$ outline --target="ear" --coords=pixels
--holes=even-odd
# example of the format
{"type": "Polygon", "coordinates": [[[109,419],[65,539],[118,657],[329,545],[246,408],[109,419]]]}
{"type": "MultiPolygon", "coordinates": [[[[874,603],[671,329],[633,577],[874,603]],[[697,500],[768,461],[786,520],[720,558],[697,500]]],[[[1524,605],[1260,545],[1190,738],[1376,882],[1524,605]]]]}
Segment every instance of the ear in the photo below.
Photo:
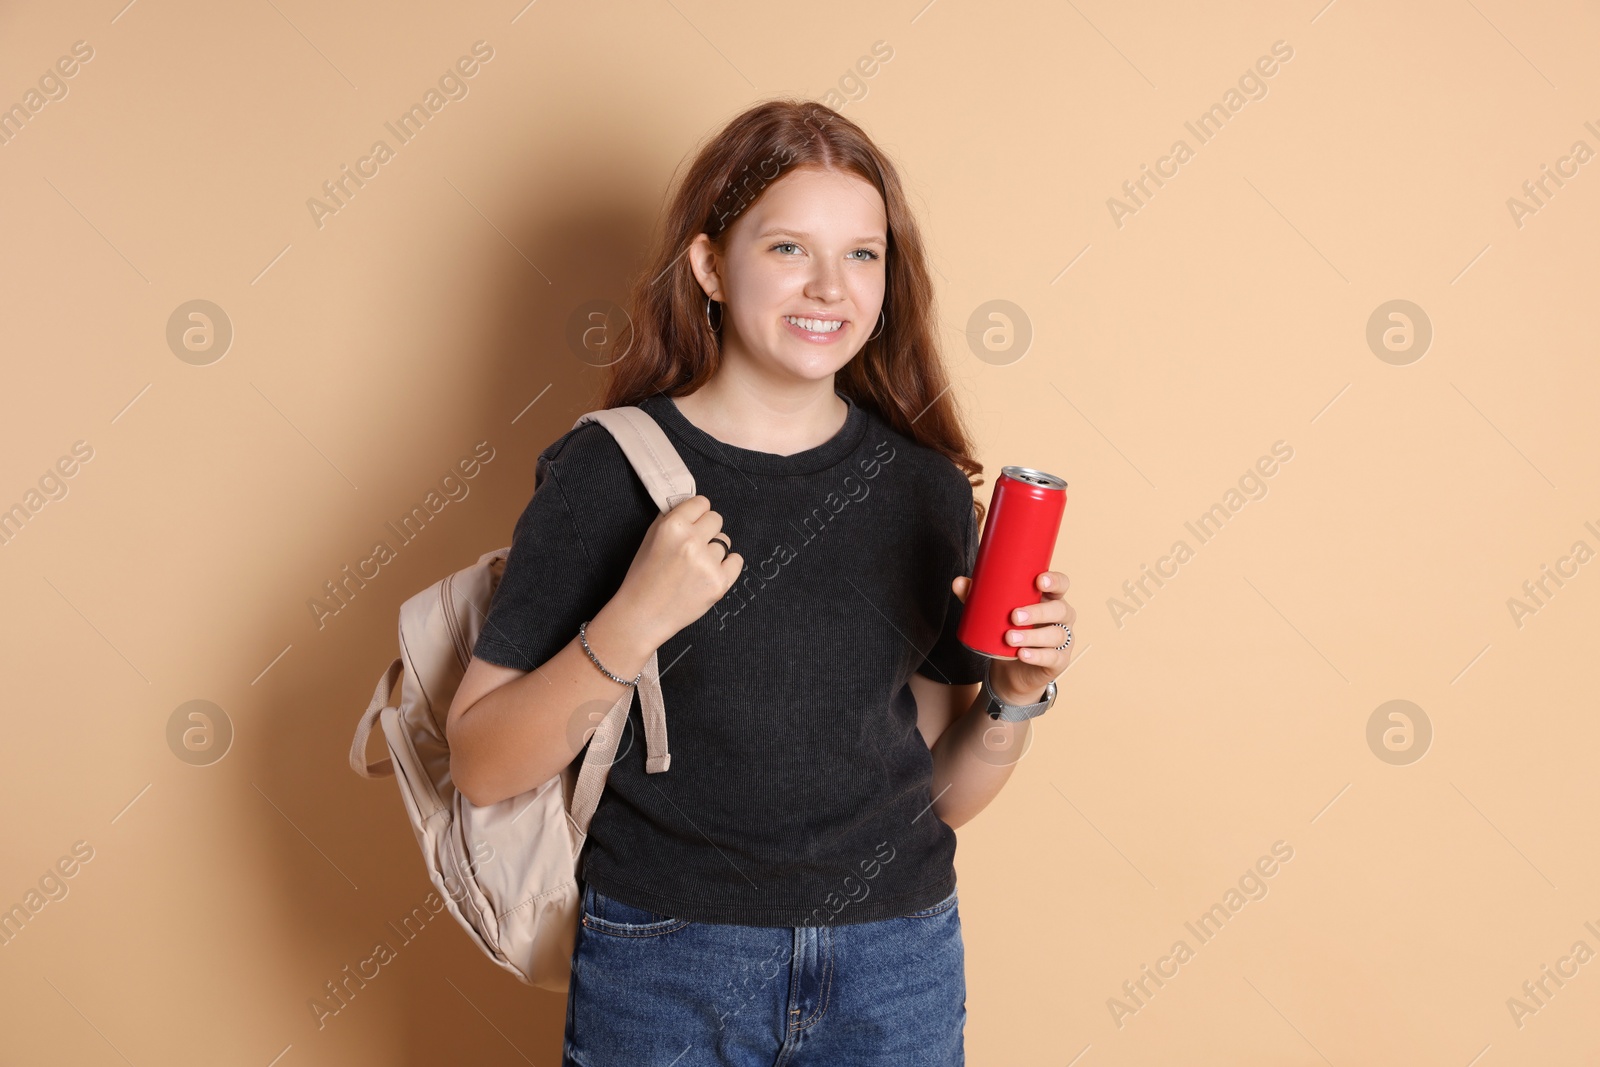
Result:
{"type": "Polygon", "coordinates": [[[720,302],[722,290],[719,268],[720,255],[707,234],[701,233],[694,237],[686,253],[691,269],[705,294],[712,299],[720,302]]]}

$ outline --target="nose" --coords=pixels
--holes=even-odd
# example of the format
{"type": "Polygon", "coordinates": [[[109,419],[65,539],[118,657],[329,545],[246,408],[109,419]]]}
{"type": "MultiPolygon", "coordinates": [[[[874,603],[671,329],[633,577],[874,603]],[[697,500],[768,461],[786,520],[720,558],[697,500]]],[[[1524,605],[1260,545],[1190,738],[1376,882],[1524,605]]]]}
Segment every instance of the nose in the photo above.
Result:
{"type": "Polygon", "coordinates": [[[806,296],[819,302],[832,303],[842,300],[844,293],[842,266],[830,260],[821,260],[817,265],[807,282],[805,289],[806,296]]]}

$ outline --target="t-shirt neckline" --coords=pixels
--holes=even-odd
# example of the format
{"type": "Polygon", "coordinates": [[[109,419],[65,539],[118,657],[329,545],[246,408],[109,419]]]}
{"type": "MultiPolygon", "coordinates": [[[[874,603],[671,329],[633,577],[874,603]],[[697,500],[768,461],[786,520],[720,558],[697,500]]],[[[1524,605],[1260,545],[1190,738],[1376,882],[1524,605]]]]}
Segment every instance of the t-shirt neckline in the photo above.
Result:
{"type": "Polygon", "coordinates": [[[836,389],[835,393],[848,404],[847,416],[841,429],[829,440],[811,448],[786,456],[738,447],[721,441],[702,430],[687,419],[668,394],[657,393],[640,402],[640,406],[684,443],[710,460],[744,472],[781,475],[813,473],[837,464],[857,448],[866,431],[867,419],[866,412],[846,394],[836,389]]]}

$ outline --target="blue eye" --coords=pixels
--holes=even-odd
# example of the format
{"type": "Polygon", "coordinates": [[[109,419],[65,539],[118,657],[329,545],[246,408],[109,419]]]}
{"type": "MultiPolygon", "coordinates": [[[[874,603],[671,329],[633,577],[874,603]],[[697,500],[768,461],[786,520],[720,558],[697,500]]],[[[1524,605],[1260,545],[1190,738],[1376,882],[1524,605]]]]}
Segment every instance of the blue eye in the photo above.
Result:
{"type": "MultiPolygon", "coordinates": [[[[877,260],[881,258],[879,254],[872,249],[864,248],[856,250],[850,254],[853,258],[856,252],[864,252],[868,258],[857,261],[865,262],[869,262],[877,260]]],[[[787,248],[800,249],[797,243],[785,241],[771,246],[770,250],[775,251],[787,248]]]]}

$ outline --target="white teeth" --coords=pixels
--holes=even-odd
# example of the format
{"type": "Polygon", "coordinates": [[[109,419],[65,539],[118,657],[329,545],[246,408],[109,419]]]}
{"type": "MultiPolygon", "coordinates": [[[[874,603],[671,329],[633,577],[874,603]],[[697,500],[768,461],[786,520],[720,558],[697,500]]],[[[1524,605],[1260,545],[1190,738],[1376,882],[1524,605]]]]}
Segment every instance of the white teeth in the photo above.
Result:
{"type": "Polygon", "coordinates": [[[839,321],[800,318],[792,316],[785,316],[787,321],[811,332],[826,333],[834,332],[842,327],[843,323],[839,321]]]}

